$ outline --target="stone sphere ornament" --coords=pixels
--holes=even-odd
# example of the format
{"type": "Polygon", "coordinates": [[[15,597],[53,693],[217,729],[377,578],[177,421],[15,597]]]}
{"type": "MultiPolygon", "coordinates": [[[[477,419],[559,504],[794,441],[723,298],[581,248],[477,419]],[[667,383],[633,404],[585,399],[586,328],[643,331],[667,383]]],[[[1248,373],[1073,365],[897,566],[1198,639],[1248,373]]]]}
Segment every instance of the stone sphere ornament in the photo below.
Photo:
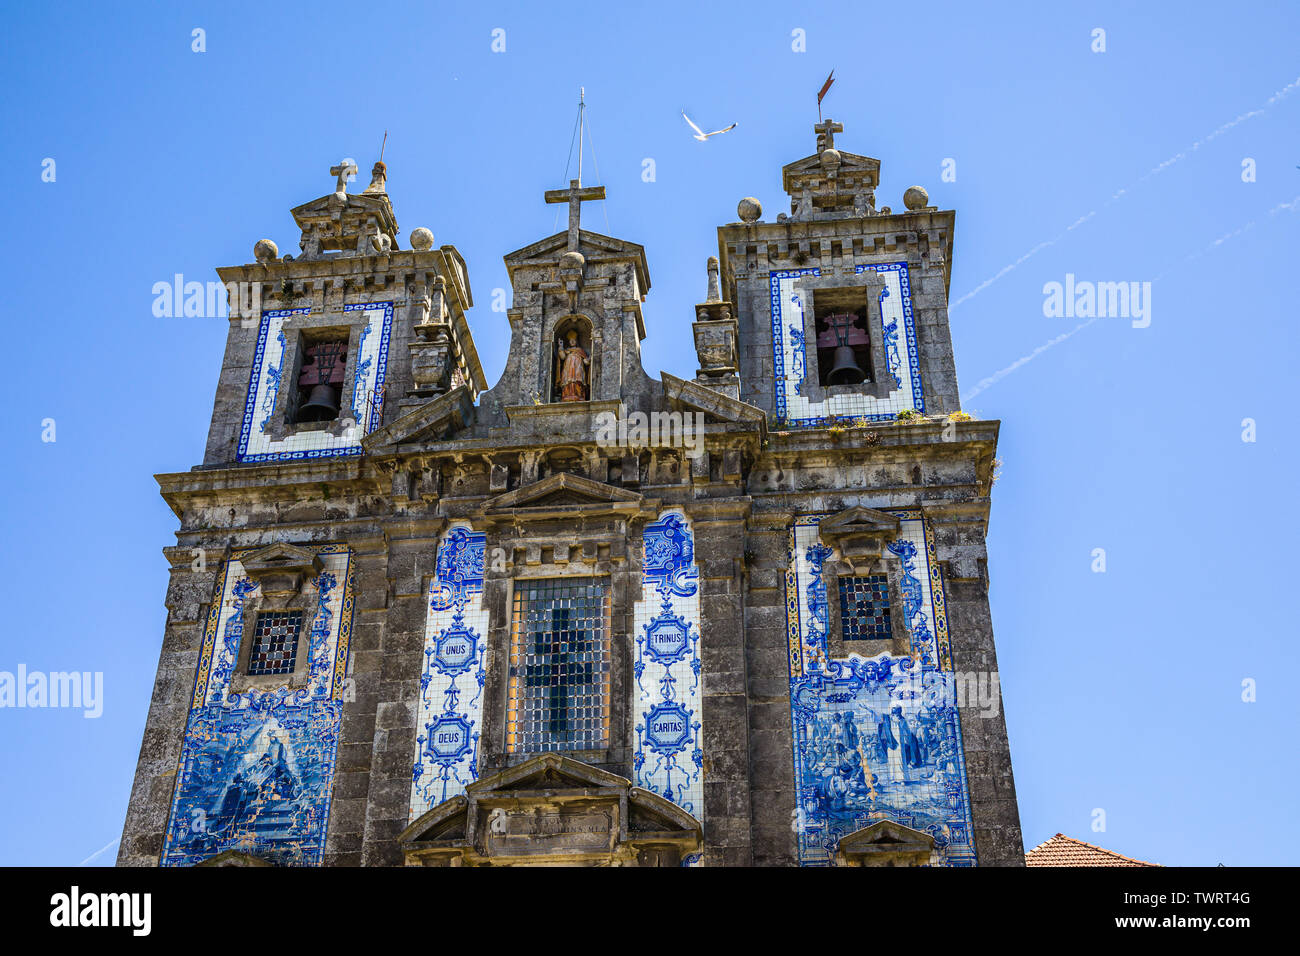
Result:
{"type": "Polygon", "coordinates": [[[418,227],[412,231],[410,238],[410,242],[413,249],[422,252],[430,250],[433,246],[434,242],[434,237],[432,231],[425,227],[418,227]]]}
{"type": "Polygon", "coordinates": [[[748,223],[757,221],[762,216],[762,205],[758,199],[751,197],[745,197],[739,203],[737,209],[738,215],[741,221],[748,223]]]}
{"type": "Polygon", "coordinates": [[[928,193],[923,187],[917,186],[910,186],[904,193],[904,201],[906,208],[912,211],[917,211],[922,209],[929,205],[929,198],[928,193]]]}
{"type": "Polygon", "coordinates": [[[254,249],[254,254],[257,262],[263,262],[275,259],[278,255],[278,248],[275,242],[269,239],[261,239],[256,242],[254,249]]]}
{"type": "Polygon", "coordinates": [[[559,258],[559,268],[563,271],[581,271],[585,264],[585,258],[579,251],[567,251],[559,258]]]}

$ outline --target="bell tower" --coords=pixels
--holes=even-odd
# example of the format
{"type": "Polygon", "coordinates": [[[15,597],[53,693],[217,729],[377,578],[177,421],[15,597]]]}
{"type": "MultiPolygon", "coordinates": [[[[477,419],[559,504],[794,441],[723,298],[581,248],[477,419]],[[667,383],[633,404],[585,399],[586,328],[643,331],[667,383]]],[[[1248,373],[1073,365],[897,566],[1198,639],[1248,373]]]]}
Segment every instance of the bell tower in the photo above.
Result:
{"type": "Polygon", "coordinates": [[[835,136],[844,126],[829,119],[815,126],[817,152],[782,168],[782,186],[790,198],[790,211],[764,223],[758,200],[741,200],[737,222],[719,228],[719,251],[730,294],[740,313],[742,399],[768,411],[777,423],[794,426],[894,420],[901,413],[928,414],[953,412],[959,408],[946,311],[954,214],[931,206],[925,189],[913,187],[904,192],[905,212],[875,206],[881,161],[836,148],[835,136]]]}

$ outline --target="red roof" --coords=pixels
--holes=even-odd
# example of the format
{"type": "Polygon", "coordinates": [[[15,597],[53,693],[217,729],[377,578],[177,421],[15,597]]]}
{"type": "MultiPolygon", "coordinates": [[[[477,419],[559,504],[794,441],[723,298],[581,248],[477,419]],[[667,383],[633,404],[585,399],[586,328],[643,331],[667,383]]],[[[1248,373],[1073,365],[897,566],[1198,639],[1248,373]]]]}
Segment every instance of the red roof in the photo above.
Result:
{"type": "Polygon", "coordinates": [[[1026,854],[1026,867],[1149,867],[1161,865],[1131,858],[1095,845],[1057,833],[1054,837],[1037,846],[1026,854]]]}

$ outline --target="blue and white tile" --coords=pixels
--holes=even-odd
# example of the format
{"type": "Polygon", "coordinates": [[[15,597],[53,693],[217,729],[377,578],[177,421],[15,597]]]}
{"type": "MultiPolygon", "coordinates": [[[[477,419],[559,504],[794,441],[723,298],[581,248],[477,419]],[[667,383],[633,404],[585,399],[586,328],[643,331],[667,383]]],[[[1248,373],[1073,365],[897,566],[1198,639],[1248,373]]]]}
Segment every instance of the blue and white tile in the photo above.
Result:
{"type": "Polygon", "coordinates": [[[642,593],[633,610],[636,639],[634,654],[633,724],[636,732],[634,774],[636,785],[672,801],[697,818],[703,820],[703,770],[699,584],[691,524],[681,511],[665,512],[643,532],[644,559],[642,593]]]}
{"type": "Polygon", "coordinates": [[[357,455],[361,453],[360,440],[381,424],[393,314],[392,302],[348,304],[344,309],[345,314],[360,311],[365,313],[366,323],[359,338],[359,352],[355,366],[351,415],[356,424],[337,436],[322,430],[309,430],[274,439],[267,432],[280,388],[292,385],[283,381],[285,349],[284,321],[287,317],[311,313],[309,309],[263,311],[248,389],[237,455],[240,463],[357,455]]]}
{"type": "Polygon", "coordinates": [[[908,655],[830,657],[827,639],[828,607],[820,570],[834,552],[819,540],[820,515],[801,516],[792,524],[787,577],[787,610],[798,855],[803,865],[830,865],[841,837],[879,820],[888,819],[930,834],[936,840],[931,865],[970,866],[976,863],[954,677],[948,653],[946,611],[932,533],[917,511],[900,512],[900,535],[886,545],[903,565],[901,600],[914,641],[908,655]]]}
{"type": "Polygon", "coordinates": [[[489,614],[483,603],[485,534],[473,532],[468,525],[459,524],[449,528],[440,541],[435,568],[426,593],[427,608],[424,656],[417,716],[417,739],[413,763],[409,816],[410,821],[462,791],[478,776],[478,748],[482,724],[483,697],[486,675],[484,667],[489,614]]]}
{"type": "Polygon", "coordinates": [[[804,326],[804,297],[800,291],[800,278],[820,275],[820,268],[770,272],[770,284],[776,416],[782,427],[815,427],[838,421],[889,421],[905,410],[925,412],[908,266],[903,262],[856,266],[856,274],[870,268],[878,272],[885,283],[880,296],[881,327],[870,329],[871,336],[883,342],[887,365],[886,372],[894,386],[883,400],[864,393],[835,395],[815,403],[803,394],[808,366],[804,326]]]}

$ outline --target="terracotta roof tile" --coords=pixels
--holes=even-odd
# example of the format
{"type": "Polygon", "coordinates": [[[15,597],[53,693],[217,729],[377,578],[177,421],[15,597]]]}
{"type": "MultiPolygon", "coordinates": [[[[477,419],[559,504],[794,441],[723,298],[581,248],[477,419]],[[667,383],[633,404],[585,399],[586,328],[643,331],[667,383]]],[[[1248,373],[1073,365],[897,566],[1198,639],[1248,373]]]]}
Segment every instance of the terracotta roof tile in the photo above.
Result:
{"type": "Polygon", "coordinates": [[[1026,867],[1151,867],[1160,865],[1131,858],[1092,844],[1057,833],[1054,837],[1035,847],[1026,854],[1026,867]]]}

